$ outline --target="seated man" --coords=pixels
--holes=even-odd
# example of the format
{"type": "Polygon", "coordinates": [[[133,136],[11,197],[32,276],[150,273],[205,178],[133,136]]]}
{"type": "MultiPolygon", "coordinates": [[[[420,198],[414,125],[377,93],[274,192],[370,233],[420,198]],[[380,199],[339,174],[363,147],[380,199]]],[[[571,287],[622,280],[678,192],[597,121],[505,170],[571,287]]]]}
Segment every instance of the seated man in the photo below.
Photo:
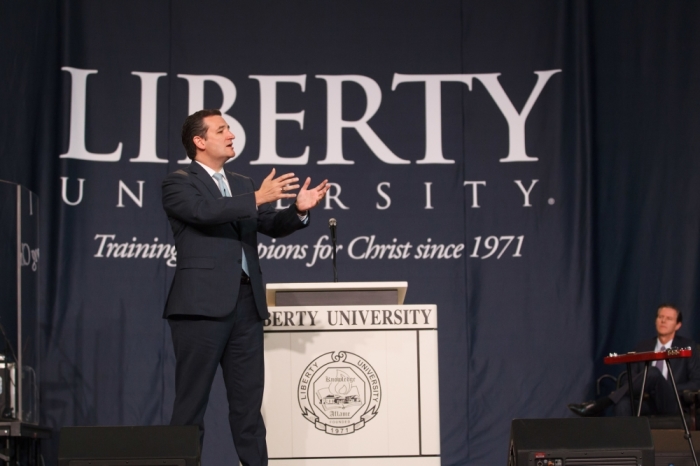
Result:
{"type": "MultiPolygon", "coordinates": [[[[695,342],[676,334],[682,324],[682,313],[675,306],[664,304],[657,309],[656,326],[657,338],[641,341],[633,351],[637,352],[664,351],[672,347],[679,348],[692,347],[693,353],[690,358],[669,359],[679,393],[685,390],[700,390],[700,355],[697,354],[695,342]]],[[[665,361],[653,361],[648,373],[644,392],[649,394],[649,402],[643,403],[642,414],[678,414],[678,405],[665,361]]],[[[599,416],[610,406],[615,405],[615,414],[619,416],[637,414],[632,412],[628,395],[629,385],[625,384],[608,395],[593,401],[568,405],[569,409],[579,416],[599,416]]],[[[634,387],[635,399],[638,403],[643,377],[644,363],[634,363],[632,367],[632,381],[634,387]]]]}

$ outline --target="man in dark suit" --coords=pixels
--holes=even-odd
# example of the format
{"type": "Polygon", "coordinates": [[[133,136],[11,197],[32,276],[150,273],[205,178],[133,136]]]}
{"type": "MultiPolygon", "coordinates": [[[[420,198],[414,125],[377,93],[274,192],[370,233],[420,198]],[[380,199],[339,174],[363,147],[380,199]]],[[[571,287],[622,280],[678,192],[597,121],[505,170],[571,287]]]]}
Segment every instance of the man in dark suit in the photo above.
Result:
{"type": "Polygon", "coordinates": [[[257,232],[273,237],[285,236],[308,225],[309,211],[321,201],[329,187],[327,180],[310,190],[310,178],[299,190],[298,179],[291,173],[276,177],[274,168],[256,192],[250,178],[223,169],[225,162],[234,157],[233,141],[235,137],[218,110],[202,110],[189,116],[183,126],[181,139],[192,164],[168,175],[162,184],[163,206],[172,228],[177,252],[177,266],[164,312],[170,326],[176,359],[176,393],[171,425],[199,425],[203,441],[204,429],[203,420],[213,379],[219,363],[222,367],[229,405],[229,420],[235,446],[242,465],[268,465],[264,423],[260,412],[264,385],[263,320],[269,316],[257,248],[257,232]],[[269,203],[296,196],[296,201],[285,210],[275,211],[269,203]]]}
{"type": "MultiPolygon", "coordinates": [[[[676,307],[669,304],[662,304],[657,310],[656,324],[657,338],[641,341],[635,348],[634,352],[664,351],[672,347],[679,348],[691,347],[694,352],[690,358],[669,359],[678,390],[700,390],[700,355],[696,354],[696,343],[675,333],[682,327],[682,314],[676,307]]],[[[649,402],[643,403],[642,414],[678,414],[678,405],[665,361],[658,361],[650,367],[644,391],[649,394],[649,402]]],[[[582,416],[599,416],[610,406],[615,405],[615,415],[632,415],[629,399],[629,386],[625,384],[610,394],[594,401],[567,405],[576,414],[582,416]]],[[[639,400],[643,376],[644,363],[632,364],[632,370],[635,399],[639,400]]]]}

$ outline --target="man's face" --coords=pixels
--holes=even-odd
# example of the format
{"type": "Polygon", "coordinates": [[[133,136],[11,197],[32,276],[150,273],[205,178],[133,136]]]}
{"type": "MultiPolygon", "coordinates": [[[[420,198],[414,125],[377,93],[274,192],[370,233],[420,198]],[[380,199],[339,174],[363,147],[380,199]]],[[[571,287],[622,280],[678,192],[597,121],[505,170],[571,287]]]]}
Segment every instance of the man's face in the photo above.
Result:
{"type": "Polygon", "coordinates": [[[681,323],[677,322],[678,313],[675,309],[667,307],[662,307],[657,311],[656,328],[658,336],[673,336],[677,330],[681,327],[681,323]]]}
{"type": "Polygon", "coordinates": [[[233,140],[236,138],[230,130],[228,125],[222,116],[216,115],[204,117],[204,122],[208,127],[205,138],[194,137],[194,141],[197,146],[204,151],[206,157],[215,160],[225,159],[224,161],[235,157],[235,153],[233,147],[233,140]]]}

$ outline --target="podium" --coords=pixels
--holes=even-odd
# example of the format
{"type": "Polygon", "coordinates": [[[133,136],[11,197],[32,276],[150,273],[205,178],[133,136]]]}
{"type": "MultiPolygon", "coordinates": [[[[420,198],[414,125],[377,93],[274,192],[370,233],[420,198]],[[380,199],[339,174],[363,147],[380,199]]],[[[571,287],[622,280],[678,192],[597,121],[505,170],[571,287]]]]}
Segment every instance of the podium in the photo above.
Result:
{"type": "Polygon", "coordinates": [[[265,391],[262,410],[266,425],[270,465],[301,466],[352,466],[356,465],[417,466],[439,466],[440,455],[437,326],[437,309],[435,305],[404,305],[407,282],[355,282],[351,283],[303,283],[271,284],[267,285],[267,300],[271,316],[265,323],[265,391]]]}

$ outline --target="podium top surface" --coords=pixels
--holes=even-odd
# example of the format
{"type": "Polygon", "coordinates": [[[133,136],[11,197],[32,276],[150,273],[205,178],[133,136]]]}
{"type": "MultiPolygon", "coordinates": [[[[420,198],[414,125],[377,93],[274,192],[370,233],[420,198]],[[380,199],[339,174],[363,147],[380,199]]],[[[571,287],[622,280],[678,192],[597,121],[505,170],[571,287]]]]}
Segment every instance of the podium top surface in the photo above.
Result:
{"type": "Polygon", "coordinates": [[[278,292],[285,293],[312,293],[316,292],[328,295],[335,292],[344,294],[369,292],[394,291],[397,293],[397,302],[394,304],[403,304],[405,297],[408,283],[404,281],[386,282],[328,282],[306,283],[285,283],[267,284],[266,291],[266,299],[268,306],[278,306],[276,296],[278,292]]]}

